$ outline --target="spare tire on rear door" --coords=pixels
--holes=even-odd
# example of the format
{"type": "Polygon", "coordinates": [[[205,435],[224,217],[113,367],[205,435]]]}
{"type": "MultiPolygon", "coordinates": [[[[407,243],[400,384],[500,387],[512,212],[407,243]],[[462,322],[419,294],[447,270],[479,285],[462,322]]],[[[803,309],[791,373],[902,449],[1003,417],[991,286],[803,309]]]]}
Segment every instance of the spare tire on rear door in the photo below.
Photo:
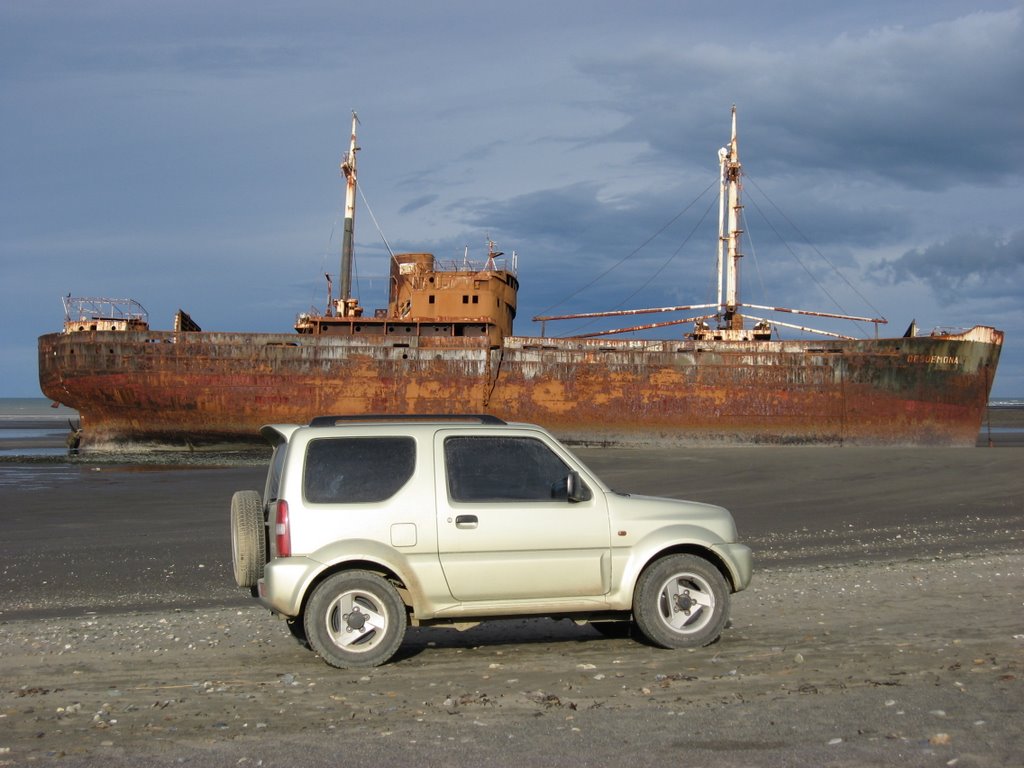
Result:
{"type": "Polygon", "coordinates": [[[258,580],[262,577],[266,560],[266,532],[261,495],[256,491],[239,491],[233,494],[231,505],[231,527],[233,566],[235,580],[239,587],[256,587],[258,580]]]}

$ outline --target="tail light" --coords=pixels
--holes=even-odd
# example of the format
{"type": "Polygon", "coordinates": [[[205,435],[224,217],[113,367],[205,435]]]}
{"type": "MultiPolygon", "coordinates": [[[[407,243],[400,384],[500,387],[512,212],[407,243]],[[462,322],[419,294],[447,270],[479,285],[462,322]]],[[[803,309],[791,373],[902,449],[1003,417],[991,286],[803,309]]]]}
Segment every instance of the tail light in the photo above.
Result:
{"type": "Polygon", "coordinates": [[[277,503],[276,512],[275,528],[276,544],[276,555],[279,557],[291,557],[291,544],[289,514],[288,504],[285,500],[279,499],[277,503]]]}

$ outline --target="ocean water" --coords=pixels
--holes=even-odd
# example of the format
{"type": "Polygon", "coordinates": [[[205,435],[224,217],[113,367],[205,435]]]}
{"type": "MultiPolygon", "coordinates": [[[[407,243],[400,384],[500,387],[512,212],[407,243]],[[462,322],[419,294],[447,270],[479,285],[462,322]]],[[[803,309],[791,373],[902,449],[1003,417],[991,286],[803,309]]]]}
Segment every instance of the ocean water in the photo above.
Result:
{"type": "Polygon", "coordinates": [[[50,421],[66,424],[67,418],[77,422],[78,416],[77,411],[58,404],[56,408],[48,398],[0,398],[0,428],[4,428],[4,422],[8,423],[19,420],[50,421]]]}
{"type": "Polygon", "coordinates": [[[58,462],[129,465],[148,467],[197,467],[258,465],[266,462],[270,451],[259,446],[247,450],[191,453],[178,450],[141,449],[129,451],[84,451],[79,454],[70,453],[66,444],[66,439],[72,427],[77,427],[80,423],[77,411],[61,405],[54,407],[52,402],[45,398],[0,398],[0,462],[27,462],[43,465],[58,462]]]}
{"type": "Polygon", "coordinates": [[[45,456],[57,457],[68,455],[64,442],[72,425],[78,425],[78,412],[61,405],[55,406],[46,398],[0,398],[0,457],[45,456]]]}
{"type": "Polygon", "coordinates": [[[1011,408],[1024,409],[1024,398],[1007,398],[992,398],[989,402],[989,407],[1004,408],[1011,408]]]}

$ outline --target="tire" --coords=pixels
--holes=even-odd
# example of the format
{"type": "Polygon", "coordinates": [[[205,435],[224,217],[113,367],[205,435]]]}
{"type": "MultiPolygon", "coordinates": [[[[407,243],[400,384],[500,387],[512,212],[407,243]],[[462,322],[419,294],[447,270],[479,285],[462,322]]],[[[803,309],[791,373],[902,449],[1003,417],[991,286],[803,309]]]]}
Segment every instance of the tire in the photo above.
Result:
{"type": "Polygon", "coordinates": [[[727,583],[716,567],[703,558],[691,555],[668,555],[654,562],[640,575],[634,594],[634,618],[642,634],[655,645],[670,649],[691,648],[709,645],[718,639],[728,620],[730,595],[727,583]]]}
{"type": "Polygon", "coordinates": [[[366,571],[353,570],[336,573],[317,586],[311,596],[304,612],[305,633],[310,646],[329,665],[340,668],[371,667],[385,663],[396,653],[404,637],[407,625],[406,608],[396,589],[382,576],[366,571]]]}
{"type": "Polygon", "coordinates": [[[263,573],[266,562],[266,532],[261,495],[255,491],[238,491],[233,495],[231,503],[231,525],[232,553],[234,577],[238,586],[251,588],[256,586],[263,573]]]}
{"type": "Polygon", "coordinates": [[[300,615],[299,617],[286,619],[286,625],[290,635],[297,642],[304,647],[308,648],[309,644],[303,619],[300,615]]]}

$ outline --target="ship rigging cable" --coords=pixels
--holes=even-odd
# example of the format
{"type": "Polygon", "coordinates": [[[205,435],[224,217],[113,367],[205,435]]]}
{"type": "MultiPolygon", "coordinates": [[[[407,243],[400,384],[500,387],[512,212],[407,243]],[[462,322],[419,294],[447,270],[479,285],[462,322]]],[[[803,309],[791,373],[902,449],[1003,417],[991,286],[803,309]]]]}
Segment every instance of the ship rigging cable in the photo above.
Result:
{"type": "Polygon", "coordinates": [[[363,185],[361,184],[357,186],[358,192],[382,240],[390,255],[391,260],[395,262],[395,254],[385,236],[369,204],[363,191],[363,185]]]}
{"type": "MultiPolygon", "coordinates": [[[[881,312],[846,278],[845,274],[834,265],[810,240],[800,229],[775,203],[748,174],[744,174],[745,178],[753,184],[777,213],[790,225],[811,248],[876,315],[881,316],[881,312]]],[[[754,200],[754,206],[769,226],[786,246],[794,258],[822,290],[836,305],[844,314],[848,314],[847,310],[840,304],[814,276],[802,262],[785,239],[781,236],[768,218],[759,208],[754,200]]]]}
{"type": "MultiPolygon", "coordinates": [[[[395,254],[381,228],[363,191],[361,183],[356,187],[359,195],[385,246],[388,251],[390,260],[397,263],[395,258],[395,254]]],[[[334,234],[336,229],[337,219],[332,225],[329,242],[333,242],[334,234]]],[[[355,281],[358,287],[359,281],[357,273],[355,281]]],[[[357,289],[357,294],[361,291],[357,289]]],[[[352,266],[355,270],[355,265],[352,266]]]]}
{"type": "MultiPolygon", "coordinates": [[[[356,188],[359,195],[385,246],[388,251],[391,262],[397,263],[396,256],[382,230],[363,191],[363,184],[358,184],[356,188]]],[[[361,293],[361,289],[359,289],[359,278],[356,274],[357,293],[361,293]]],[[[358,269],[354,263],[352,268],[358,269]]],[[[355,257],[352,261],[355,262],[355,257]]]]}
{"type": "MultiPolygon", "coordinates": [[[[717,201],[713,199],[701,217],[679,245],[660,266],[650,275],[646,281],[611,309],[615,310],[619,309],[649,286],[657,276],[661,274],[689,242],[706,219],[717,201]]],[[[649,243],[682,215],[690,207],[706,193],[707,189],[692,203],[650,239],[633,252],[632,256],[649,243]]],[[[592,318],[570,332],[564,335],[568,337],[579,335],[580,331],[595,322],[596,318],[592,318]]]]}
{"type": "Polygon", "coordinates": [[[572,298],[589,288],[630,259],[665,231],[694,205],[714,186],[718,183],[716,179],[702,191],[685,207],[646,240],[617,262],[571,293],[535,314],[540,315],[546,315],[553,309],[563,304],[572,298]]]}

